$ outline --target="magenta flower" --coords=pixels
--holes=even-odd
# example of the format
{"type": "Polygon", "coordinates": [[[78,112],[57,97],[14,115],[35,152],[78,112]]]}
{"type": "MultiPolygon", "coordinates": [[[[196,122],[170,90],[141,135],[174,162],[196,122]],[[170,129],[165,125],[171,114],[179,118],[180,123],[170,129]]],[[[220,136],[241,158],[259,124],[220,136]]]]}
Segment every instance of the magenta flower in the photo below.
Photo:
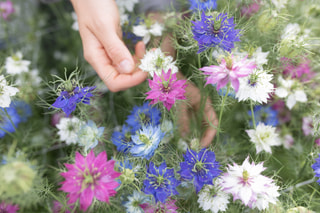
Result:
{"type": "Polygon", "coordinates": [[[0,204],[0,212],[9,213],[16,213],[19,209],[18,205],[6,204],[8,203],[3,202],[1,203],[0,204]]]}
{"type": "Polygon", "coordinates": [[[233,61],[233,56],[232,55],[226,57],[221,60],[221,64],[219,66],[215,65],[213,65],[205,67],[198,69],[204,72],[203,74],[208,76],[206,79],[206,85],[209,84],[217,84],[217,91],[224,87],[230,82],[235,91],[237,92],[239,88],[239,82],[238,78],[245,77],[252,73],[256,66],[254,62],[250,62],[246,60],[246,58],[243,59],[237,62],[233,61]]]}
{"type": "Polygon", "coordinates": [[[14,9],[13,5],[11,1],[7,0],[6,2],[0,2],[0,16],[6,20],[7,20],[12,13],[14,13],[15,10],[14,9]]]}
{"type": "Polygon", "coordinates": [[[153,80],[148,79],[149,83],[150,91],[146,93],[148,95],[146,99],[152,99],[151,104],[154,104],[159,102],[163,102],[164,106],[169,110],[170,110],[175,101],[179,99],[181,100],[186,99],[185,94],[184,96],[185,90],[186,86],[187,88],[186,80],[177,80],[176,74],[171,74],[171,70],[170,68],[166,74],[166,72],[162,70],[162,72],[161,76],[159,76],[155,73],[153,80]]]}
{"type": "Polygon", "coordinates": [[[310,60],[304,57],[301,57],[301,60],[299,64],[297,64],[291,59],[289,59],[284,57],[280,59],[282,63],[283,74],[292,78],[296,78],[301,80],[303,82],[310,80],[315,76],[315,74],[312,70],[309,64],[310,64],[310,60]]]}
{"type": "Polygon", "coordinates": [[[165,212],[168,213],[177,213],[177,211],[175,211],[179,208],[175,205],[175,202],[177,201],[170,199],[165,203],[157,202],[159,203],[155,204],[145,203],[140,205],[140,206],[144,211],[146,213],[165,212]]]}
{"type": "Polygon", "coordinates": [[[80,210],[86,211],[91,204],[94,197],[100,201],[109,203],[109,197],[114,196],[116,193],[115,188],[119,187],[119,183],[114,179],[121,175],[121,173],[115,171],[114,168],[115,161],[111,160],[107,161],[107,155],[105,151],[100,153],[96,158],[92,149],[89,154],[85,157],[77,152],[75,158],[75,164],[64,164],[69,171],[60,174],[66,179],[62,183],[61,181],[62,187],[59,189],[70,194],[66,195],[69,199],[67,204],[73,204],[80,198],[80,210]]]}
{"type": "Polygon", "coordinates": [[[256,0],[258,1],[253,1],[248,5],[242,7],[241,10],[241,16],[247,16],[245,17],[249,18],[253,15],[259,11],[261,2],[260,0],[256,0]]]}

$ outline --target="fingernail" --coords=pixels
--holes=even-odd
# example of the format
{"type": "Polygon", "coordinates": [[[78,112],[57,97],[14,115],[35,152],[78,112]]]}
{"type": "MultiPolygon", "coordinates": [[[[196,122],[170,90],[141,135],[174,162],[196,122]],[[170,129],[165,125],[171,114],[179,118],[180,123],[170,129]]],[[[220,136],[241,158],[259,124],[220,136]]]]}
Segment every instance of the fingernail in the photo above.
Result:
{"type": "Polygon", "coordinates": [[[121,62],[119,65],[120,71],[124,73],[130,73],[133,69],[133,67],[129,60],[126,59],[122,61],[121,62]]]}

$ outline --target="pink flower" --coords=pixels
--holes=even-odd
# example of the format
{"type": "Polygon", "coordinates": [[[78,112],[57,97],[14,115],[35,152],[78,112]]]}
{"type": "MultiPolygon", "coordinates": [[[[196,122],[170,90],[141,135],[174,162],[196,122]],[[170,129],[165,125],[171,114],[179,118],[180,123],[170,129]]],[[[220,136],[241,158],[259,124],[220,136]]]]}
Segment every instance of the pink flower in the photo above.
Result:
{"type": "Polygon", "coordinates": [[[208,75],[206,84],[217,84],[217,90],[218,90],[226,86],[231,80],[231,84],[235,91],[237,92],[239,88],[239,82],[238,78],[245,77],[252,73],[254,68],[256,68],[256,66],[254,62],[250,62],[246,60],[246,58],[243,59],[237,62],[233,61],[233,56],[227,56],[221,60],[221,64],[219,66],[213,65],[206,67],[200,68],[201,71],[204,71],[203,75],[208,75]]]}
{"type": "Polygon", "coordinates": [[[170,200],[170,199],[165,203],[158,202],[155,206],[155,204],[145,203],[140,205],[140,206],[144,211],[146,213],[165,212],[168,213],[177,213],[177,211],[176,211],[178,208],[175,204],[176,201],[174,200],[170,200]]]}
{"type": "Polygon", "coordinates": [[[146,99],[152,99],[151,104],[154,104],[159,102],[163,102],[164,105],[169,111],[177,99],[181,99],[179,100],[186,99],[185,95],[184,97],[185,89],[187,87],[186,80],[177,80],[176,74],[171,74],[171,69],[169,69],[167,73],[162,70],[162,72],[161,76],[159,76],[155,73],[153,80],[148,79],[149,83],[150,91],[146,93],[148,95],[146,99]]]}
{"type": "Polygon", "coordinates": [[[310,65],[309,67],[310,62],[307,58],[303,57],[302,58],[299,64],[297,64],[290,59],[284,57],[282,58],[281,58],[283,73],[285,76],[289,76],[292,78],[297,78],[302,80],[300,81],[307,81],[311,79],[315,76],[315,73],[312,71],[310,65]]]}
{"type": "Polygon", "coordinates": [[[241,8],[241,16],[247,16],[245,17],[249,18],[254,14],[258,12],[260,8],[260,0],[259,0],[252,2],[250,5],[244,6],[241,8]]]}
{"type": "MultiPolygon", "coordinates": [[[[64,210],[63,205],[59,202],[58,201],[54,201],[53,204],[53,213],[61,213],[63,210],[65,211],[63,212],[66,213],[72,213],[66,208],[65,210],[64,210]]],[[[70,206],[71,209],[75,208],[73,207],[75,206],[70,206]]]]}
{"type": "Polygon", "coordinates": [[[80,198],[80,210],[86,211],[91,204],[94,197],[100,201],[109,203],[109,197],[116,194],[115,188],[120,185],[114,180],[121,175],[121,173],[114,171],[114,167],[115,161],[111,160],[107,161],[107,155],[105,151],[100,153],[96,158],[92,149],[89,154],[85,158],[79,153],[77,151],[75,158],[75,164],[64,164],[69,171],[60,174],[66,179],[62,183],[61,181],[62,187],[59,189],[70,194],[66,195],[69,199],[67,204],[73,204],[80,198]]]}
{"type": "Polygon", "coordinates": [[[1,203],[0,204],[0,212],[11,213],[16,213],[19,209],[18,205],[6,204],[8,203],[3,202],[1,203]]]}
{"type": "Polygon", "coordinates": [[[312,135],[313,133],[313,121],[312,117],[303,117],[302,120],[302,129],[305,136],[312,135]]]}
{"type": "Polygon", "coordinates": [[[318,145],[316,146],[320,146],[320,138],[319,138],[315,140],[315,143],[318,145]]]}
{"type": "Polygon", "coordinates": [[[6,2],[0,2],[0,16],[2,16],[6,21],[10,15],[15,12],[13,5],[11,1],[7,0],[6,2]]]}

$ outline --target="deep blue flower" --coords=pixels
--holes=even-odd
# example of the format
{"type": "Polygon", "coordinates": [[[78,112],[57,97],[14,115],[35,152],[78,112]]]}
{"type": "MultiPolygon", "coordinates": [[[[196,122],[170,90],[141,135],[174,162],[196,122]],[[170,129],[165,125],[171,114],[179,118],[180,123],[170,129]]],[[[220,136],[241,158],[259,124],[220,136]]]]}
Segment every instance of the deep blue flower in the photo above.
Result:
{"type": "Polygon", "coordinates": [[[215,153],[204,148],[198,153],[195,151],[188,149],[185,155],[183,155],[185,161],[180,163],[181,170],[178,172],[181,174],[181,178],[185,180],[192,180],[195,187],[197,193],[200,191],[204,184],[208,184],[213,185],[213,179],[218,176],[222,171],[218,169],[220,165],[215,158],[215,153]]]}
{"type": "Polygon", "coordinates": [[[154,154],[155,151],[158,147],[160,142],[163,138],[165,134],[161,130],[160,125],[156,126],[149,125],[147,126],[143,126],[136,134],[131,137],[132,139],[133,145],[130,150],[130,152],[133,156],[145,158],[149,160],[154,154]]]}
{"type": "Polygon", "coordinates": [[[159,201],[163,203],[164,203],[169,196],[179,194],[176,190],[177,186],[181,183],[174,176],[174,170],[172,169],[168,169],[166,164],[164,161],[159,167],[159,168],[155,166],[153,162],[150,162],[147,171],[146,178],[143,182],[144,186],[144,192],[147,194],[152,194],[155,199],[156,203],[159,201]]]}
{"type": "MultiPolygon", "coordinates": [[[[314,171],[315,175],[315,177],[320,177],[320,153],[319,156],[316,160],[315,158],[316,162],[311,166],[314,171]]],[[[320,185],[320,179],[316,181],[319,183],[320,185]]]]}
{"type": "Polygon", "coordinates": [[[130,115],[127,118],[126,123],[132,128],[132,132],[134,133],[142,127],[150,124],[154,126],[160,125],[161,113],[156,107],[152,107],[152,105],[149,105],[149,102],[145,102],[142,106],[134,106],[132,111],[130,115]]]}
{"type": "Polygon", "coordinates": [[[128,153],[129,149],[132,147],[133,143],[131,138],[132,132],[131,134],[131,129],[129,126],[125,125],[123,125],[121,131],[117,131],[113,132],[112,137],[111,135],[111,140],[116,147],[117,147],[117,151],[125,153],[128,153]]]}
{"type": "Polygon", "coordinates": [[[190,10],[201,10],[199,11],[207,10],[211,10],[216,9],[217,5],[217,0],[205,0],[207,1],[201,0],[189,0],[190,4],[190,10]]]}
{"type": "Polygon", "coordinates": [[[82,88],[76,87],[70,92],[66,91],[61,91],[60,95],[52,105],[53,107],[62,109],[65,113],[67,117],[68,116],[76,109],[76,105],[79,103],[90,104],[90,98],[94,95],[90,92],[96,88],[97,87],[86,87],[82,88]]]}
{"type": "MultiPolygon", "coordinates": [[[[270,126],[277,126],[278,124],[278,117],[277,119],[278,113],[279,112],[271,108],[273,107],[267,106],[260,106],[260,105],[254,107],[254,117],[256,124],[260,123],[260,122],[270,126]]],[[[251,111],[250,109],[248,112],[249,117],[250,116],[252,116],[251,111]]],[[[250,120],[250,124],[252,127],[252,120],[250,120]]]]}
{"type": "Polygon", "coordinates": [[[11,107],[15,108],[16,111],[20,117],[20,121],[22,122],[26,122],[31,115],[32,115],[32,111],[30,105],[23,101],[17,100],[16,100],[12,102],[10,106],[11,107]]]}
{"type": "Polygon", "coordinates": [[[4,109],[5,108],[0,108],[0,138],[4,137],[7,132],[11,132],[10,133],[14,132],[21,120],[20,117],[17,112],[16,109],[10,106],[4,109]],[[6,109],[7,113],[5,111],[6,109]],[[7,114],[8,112],[8,116],[7,114]]]}
{"type": "Polygon", "coordinates": [[[227,17],[227,13],[221,13],[215,18],[212,16],[206,16],[203,11],[201,15],[201,20],[192,22],[195,25],[191,28],[194,36],[193,38],[198,42],[199,47],[198,54],[210,47],[219,47],[229,52],[234,48],[234,42],[240,41],[240,33],[239,35],[240,30],[234,29],[235,25],[233,22],[234,21],[233,17],[229,18],[227,17]]]}

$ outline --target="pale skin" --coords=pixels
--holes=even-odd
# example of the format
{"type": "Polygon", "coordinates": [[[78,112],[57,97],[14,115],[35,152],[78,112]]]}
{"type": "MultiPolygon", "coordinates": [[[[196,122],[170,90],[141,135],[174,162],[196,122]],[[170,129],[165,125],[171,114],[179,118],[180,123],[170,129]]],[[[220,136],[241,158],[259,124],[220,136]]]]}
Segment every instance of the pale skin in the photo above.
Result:
{"type": "MultiPolygon", "coordinates": [[[[135,55],[132,56],[122,40],[121,35],[120,20],[118,10],[114,0],[71,0],[78,17],[79,31],[82,40],[84,55],[85,58],[95,70],[99,76],[103,81],[110,91],[115,92],[128,89],[141,83],[147,78],[148,73],[141,71],[138,67],[140,59],[144,56],[146,49],[143,42],[138,42],[135,48],[135,55]]],[[[200,91],[194,84],[189,81],[186,90],[187,101],[179,103],[179,116],[178,118],[180,131],[182,135],[186,135],[190,132],[189,127],[190,116],[189,109],[191,108],[196,111],[200,109],[200,91]]],[[[206,147],[210,145],[216,133],[215,127],[219,126],[216,114],[209,99],[207,99],[204,109],[203,118],[203,124],[207,127],[201,138],[201,146],[206,147]]],[[[175,56],[175,51],[171,43],[171,39],[167,35],[161,43],[161,49],[168,54],[175,56]]],[[[161,13],[151,13],[150,16],[156,21],[163,22],[161,13]]],[[[179,72],[177,76],[181,79],[186,78],[179,72]]]]}

